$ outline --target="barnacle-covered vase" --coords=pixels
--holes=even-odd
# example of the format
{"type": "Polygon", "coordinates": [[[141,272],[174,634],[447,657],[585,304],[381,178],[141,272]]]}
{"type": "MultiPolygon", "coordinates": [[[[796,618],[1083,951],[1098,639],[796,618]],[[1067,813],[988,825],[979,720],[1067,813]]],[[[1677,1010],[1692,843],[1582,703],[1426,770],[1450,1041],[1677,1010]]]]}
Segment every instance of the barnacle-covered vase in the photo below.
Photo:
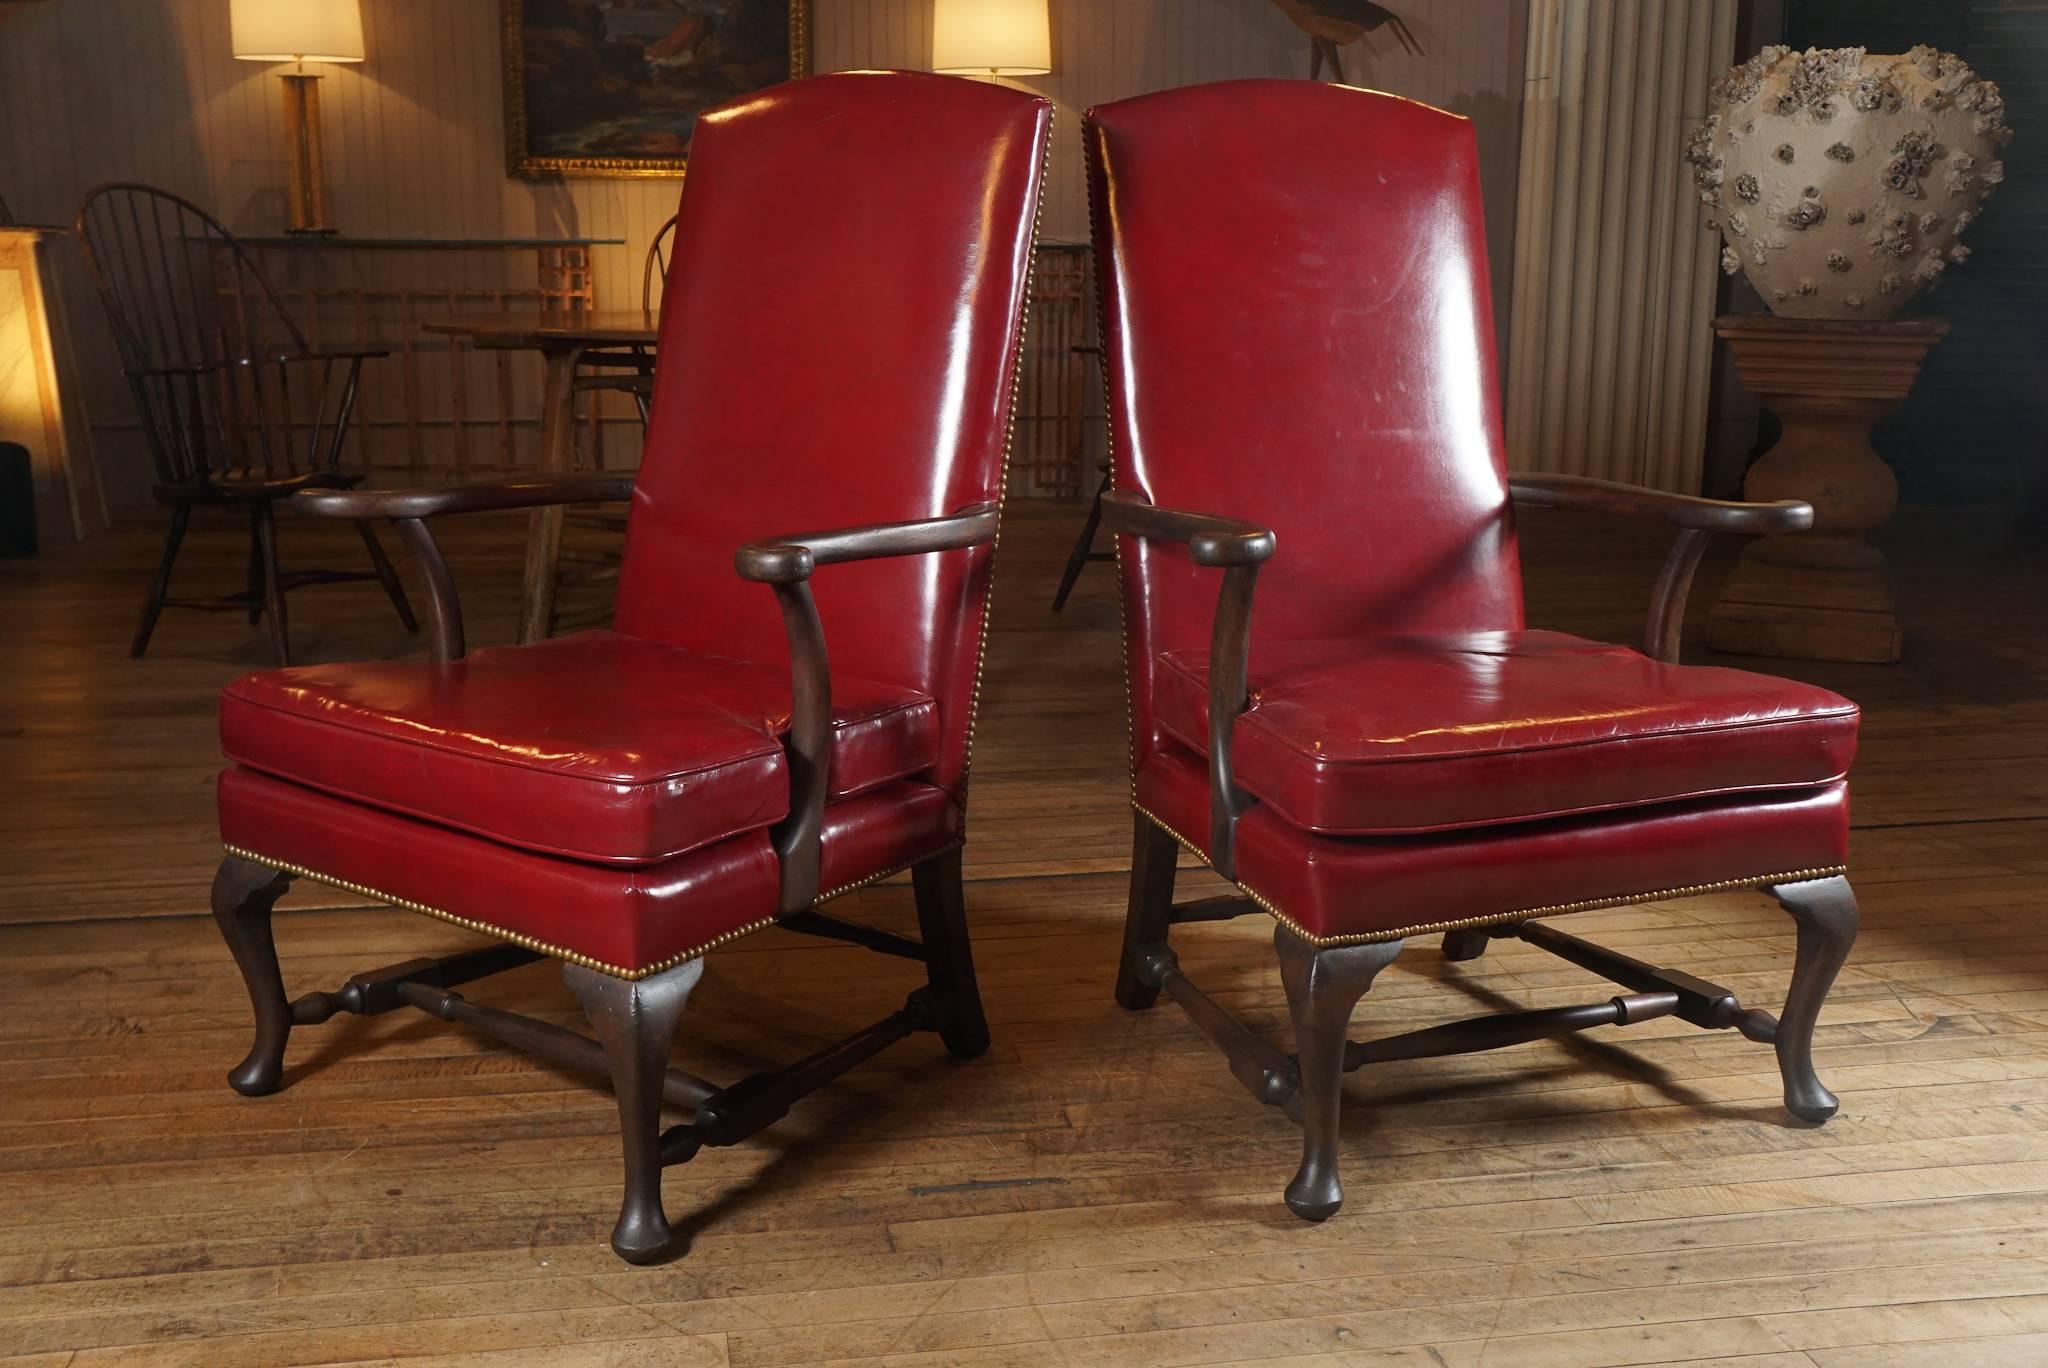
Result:
{"type": "Polygon", "coordinates": [[[1977,76],[1960,58],[1922,45],[1903,55],[1870,55],[1862,48],[1810,49],[1803,53],[1775,45],[1725,74],[1710,90],[1709,117],[1693,131],[1686,155],[1710,222],[1724,234],[1723,269],[1742,271],[1780,316],[1822,319],[1886,319],[1911,297],[1969,254],[1958,239],[2005,173],[1997,151],[2010,137],[1998,86],[1977,76]]]}

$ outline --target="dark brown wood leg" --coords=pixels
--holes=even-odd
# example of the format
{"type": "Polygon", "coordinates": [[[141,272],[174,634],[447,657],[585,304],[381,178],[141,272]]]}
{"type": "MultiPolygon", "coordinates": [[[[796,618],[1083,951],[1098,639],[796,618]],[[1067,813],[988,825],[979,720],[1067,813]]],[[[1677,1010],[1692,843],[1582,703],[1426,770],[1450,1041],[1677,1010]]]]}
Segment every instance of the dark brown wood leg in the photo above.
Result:
{"type": "Polygon", "coordinates": [[[1093,545],[1102,517],[1102,493],[1109,488],[1109,480],[1107,475],[1093,497],[1082,529],[1070,553],[1052,604],[1053,612],[1062,610],[1081,574],[1092,557],[1093,545]]]}
{"type": "Polygon", "coordinates": [[[213,917],[241,972],[255,1017],[255,1039],[247,1058],[227,1074],[230,1085],[245,1096],[258,1096],[276,1092],[281,1085],[284,1055],[293,1015],[285,994],[273,940],[270,914],[292,880],[291,874],[231,854],[222,861],[212,887],[213,917]]]}
{"type": "Polygon", "coordinates": [[[261,621],[263,612],[266,578],[263,548],[257,529],[257,521],[252,512],[249,528],[249,550],[246,580],[247,608],[247,623],[253,627],[261,621]]]}
{"type": "Polygon", "coordinates": [[[1300,1076],[1304,1158],[1284,1194],[1288,1207],[1304,1219],[1321,1221],[1337,1213],[1343,1201],[1338,1172],[1339,1116],[1348,1027],[1352,1012],[1379,972],[1401,952],[1403,941],[1318,948],[1283,926],[1275,926],[1275,944],[1295,1033],[1300,1076]]]}
{"type": "Polygon", "coordinates": [[[950,1053],[961,1060],[979,1057],[991,1043],[978,989],[966,919],[961,871],[963,854],[957,846],[913,867],[914,892],[929,981],[941,1007],[940,1035],[950,1053]]]}
{"type": "Polygon", "coordinates": [[[1797,1118],[1819,1124],[1837,1112],[1840,1102],[1818,1079],[1811,1059],[1811,1044],[1820,1009],[1855,941],[1860,918],[1849,880],[1838,877],[1780,886],[1768,890],[1797,923],[1797,949],[1789,993],[1777,1026],[1775,1045],[1783,1081],[1786,1108],[1797,1118]]]}
{"type": "Polygon", "coordinates": [[[287,614],[284,589],[280,569],[273,507],[267,502],[259,502],[252,505],[251,511],[256,537],[263,557],[265,608],[275,663],[287,667],[290,663],[287,614]]]}
{"type": "Polygon", "coordinates": [[[1445,959],[1453,961],[1465,961],[1479,958],[1486,950],[1490,938],[1485,928],[1468,928],[1445,933],[1442,945],[1442,952],[1445,959]]]}
{"type": "Polygon", "coordinates": [[[1144,814],[1134,811],[1133,864],[1123,948],[1115,991],[1116,1002],[1129,1010],[1148,1010],[1157,1000],[1159,989],[1146,981],[1139,971],[1137,956],[1147,947],[1166,944],[1169,940],[1174,886],[1177,872],[1178,846],[1173,838],[1144,814]]]}
{"type": "Polygon", "coordinates": [[[408,632],[418,632],[418,623],[396,569],[383,548],[373,525],[368,520],[356,520],[355,525],[364,542],[378,578],[408,632]]]}
{"type": "Polygon", "coordinates": [[[570,963],[563,965],[563,980],[578,999],[606,1053],[620,1114],[624,1164],[623,1206],[610,1242],[615,1252],[628,1262],[640,1264],[658,1261],[669,1253],[673,1238],[662,1202],[661,1107],[670,1051],[682,1011],[704,970],[701,958],[639,980],[624,979],[570,963]]]}
{"type": "Polygon", "coordinates": [[[190,504],[174,504],[159,567],[146,592],[145,602],[131,644],[130,656],[137,659],[144,654],[167,596],[173,566],[189,523],[191,511],[190,504]]]}

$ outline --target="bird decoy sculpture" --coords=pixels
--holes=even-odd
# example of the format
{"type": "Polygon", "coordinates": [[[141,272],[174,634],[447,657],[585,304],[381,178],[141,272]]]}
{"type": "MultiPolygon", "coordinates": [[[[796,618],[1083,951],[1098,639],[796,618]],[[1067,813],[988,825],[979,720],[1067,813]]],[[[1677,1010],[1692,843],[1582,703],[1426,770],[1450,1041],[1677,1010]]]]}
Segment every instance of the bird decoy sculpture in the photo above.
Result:
{"type": "Polygon", "coordinates": [[[1346,81],[1339,48],[1359,40],[1367,33],[1388,25],[1404,50],[1415,56],[1424,56],[1423,49],[1403,20],[1384,6],[1364,0],[1272,0],[1292,23],[1312,37],[1310,80],[1319,79],[1326,60],[1337,83],[1346,81]]]}

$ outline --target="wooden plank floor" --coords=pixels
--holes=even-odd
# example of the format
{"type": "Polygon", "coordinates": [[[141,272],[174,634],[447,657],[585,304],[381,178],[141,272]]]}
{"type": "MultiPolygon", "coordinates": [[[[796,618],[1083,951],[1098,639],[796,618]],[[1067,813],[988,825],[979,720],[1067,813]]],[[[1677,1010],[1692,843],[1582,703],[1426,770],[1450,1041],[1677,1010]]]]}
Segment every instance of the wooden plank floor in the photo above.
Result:
{"type": "MultiPolygon", "coordinates": [[[[221,1080],[248,1043],[245,997],[202,912],[211,863],[212,693],[264,651],[240,619],[168,615],[146,662],[123,653],[154,530],[136,526],[0,570],[0,1358],[27,1363],[295,1363],[1053,1365],[1528,1366],[1731,1363],[1757,1368],[2048,1364],[2048,573],[1932,524],[1903,560],[1911,658],[1899,667],[1776,666],[1844,690],[1867,705],[1853,860],[1867,928],[1822,1023],[1815,1052],[1844,1112],[1823,1130],[1787,1125],[1769,1050],[1667,1021],[1477,1056],[1385,1066],[1348,1082],[1346,1211],[1320,1228],[1296,1222],[1276,1200],[1298,1150],[1286,1119],[1250,1103],[1175,1008],[1126,1015],[1110,1001],[1128,837],[1116,609],[1108,567],[1094,566],[1063,618],[1045,608],[1077,509],[1020,506],[1006,529],[975,782],[969,898],[995,1048],[962,1066],[924,1037],[901,1045],[807,1102],[761,1139],[669,1171],[667,1200],[693,1236],[688,1255],[661,1269],[627,1269],[603,1246],[616,1206],[616,1120],[608,1095],[457,1029],[403,1013],[300,1030],[282,1095],[241,1100],[221,1080]]],[[[679,1058],[721,1078],[791,1057],[897,1006],[912,980],[904,965],[770,931],[717,954],[688,1014],[679,1058]]],[[[1573,927],[1775,1003],[1791,951],[1790,923],[1761,897],[1734,895],[1582,914],[1573,927]]],[[[1629,633],[1646,598],[1655,541],[1563,517],[1528,527],[1532,618],[1589,634],[1629,633]]],[[[1360,1008],[1360,1035],[1466,1014],[1504,999],[1553,1006],[1606,991],[1563,963],[1507,943],[1463,966],[1414,946],[1360,1008]]],[[[356,969],[474,943],[442,924],[305,888],[277,920],[291,990],[334,986],[356,969]]],[[[1183,962],[1225,1002],[1274,1032],[1286,1014],[1262,924],[1184,930],[1183,962]]],[[[370,586],[303,593],[293,625],[306,660],[408,648],[370,586]]],[[[511,631],[518,525],[502,521],[460,528],[452,539],[481,644],[511,631]]],[[[571,1023],[575,1008],[545,965],[478,986],[474,997],[571,1023]]],[[[199,531],[185,576],[233,582],[242,543],[225,525],[199,531]]],[[[907,886],[866,889],[849,914],[908,930],[907,886]]],[[[347,561],[333,528],[289,527],[287,557],[347,561]]]]}

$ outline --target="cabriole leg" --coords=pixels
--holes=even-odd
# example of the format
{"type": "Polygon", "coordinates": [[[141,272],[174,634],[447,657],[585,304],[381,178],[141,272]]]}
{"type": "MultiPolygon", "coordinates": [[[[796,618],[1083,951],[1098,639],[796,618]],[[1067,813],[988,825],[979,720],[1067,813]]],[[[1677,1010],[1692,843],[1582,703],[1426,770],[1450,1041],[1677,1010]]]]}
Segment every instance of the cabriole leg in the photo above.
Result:
{"type": "Polygon", "coordinates": [[[1335,1214],[1342,1205],[1342,1190],[1338,1175],[1338,1138],[1344,1056],[1351,1013],[1379,972],[1401,952],[1402,941],[1318,948],[1283,926],[1275,926],[1275,944],[1295,1033],[1300,1076],[1304,1158],[1284,1194],[1288,1207],[1304,1219],[1321,1221],[1335,1214]]]}
{"type": "Polygon", "coordinates": [[[1818,1079],[1811,1058],[1812,1035],[1823,1003],[1852,948],[1860,920],[1849,880],[1838,877],[1780,886],[1768,890],[1797,923],[1797,949],[1789,993],[1778,1023],[1775,1045],[1783,1081],[1786,1108],[1797,1118],[1822,1123],[1838,1111],[1839,1101],[1818,1079]]]}
{"type": "Polygon", "coordinates": [[[271,924],[272,908],[293,881],[289,873],[231,854],[219,866],[211,893],[214,920],[243,977],[255,1018],[255,1040],[245,1060],[227,1074],[230,1085],[245,1096],[259,1096],[277,1091],[282,1081],[283,1061],[292,1019],[276,955],[271,924]]]}
{"type": "Polygon", "coordinates": [[[1159,990],[1145,982],[1138,973],[1136,957],[1141,948],[1168,943],[1178,856],[1178,845],[1170,835],[1142,813],[1134,812],[1134,841],[1130,891],[1124,940],[1115,992],[1117,1003],[1130,1010],[1143,1010],[1155,1005],[1159,990]]]}
{"type": "Polygon", "coordinates": [[[928,980],[942,1008],[940,1035],[951,1054],[964,1060],[978,1057],[988,1049],[989,1034],[978,989],[965,913],[961,850],[956,846],[913,867],[914,894],[927,963],[928,980]]]}
{"type": "Polygon", "coordinates": [[[1485,928],[1466,928],[1445,933],[1442,944],[1442,952],[1445,959],[1452,961],[1466,961],[1478,958],[1485,952],[1490,938],[1485,928]]]}
{"type": "Polygon", "coordinates": [[[661,1106],[669,1055],[682,1011],[703,972],[703,960],[696,959],[639,980],[628,980],[570,963],[563,964],[563,979],[580,1003],[607,1055],[620,1116],[624,1164],[624,1191],[621,1212],[610,1242],[620,1258],[638,1264],[655,1262],[668,1253],[673,1238],[662,1201],[661,1106]]]}

